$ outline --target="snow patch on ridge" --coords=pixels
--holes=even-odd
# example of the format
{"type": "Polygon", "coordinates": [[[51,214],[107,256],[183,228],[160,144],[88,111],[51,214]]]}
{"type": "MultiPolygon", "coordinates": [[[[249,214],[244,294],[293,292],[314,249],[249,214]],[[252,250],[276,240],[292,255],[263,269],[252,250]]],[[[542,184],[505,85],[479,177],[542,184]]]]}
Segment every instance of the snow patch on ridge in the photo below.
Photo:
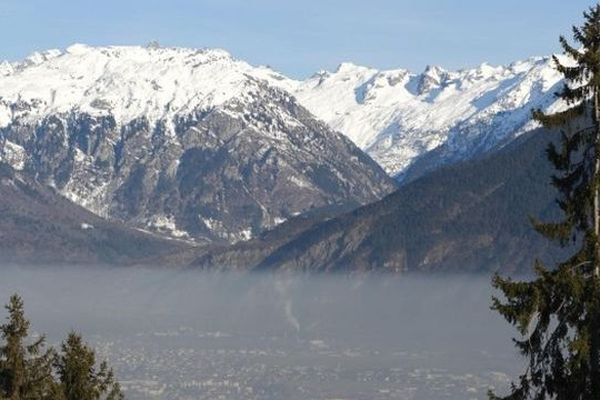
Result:
{"type": "Polygon", "coordinates": [[[180,229],[176,226],[175,220],[172,216],[162,215],[155,215],[147,224],[148,227],[159,232],[168,234],[168,235],[176,238],[185,239],[189,239],[190,237],[188,232],[180,229]]]}
{"type": "Polygon", "coordinates": [[[11,166],[14,170],[20,171],[24,169],[27,158],[26,152],[23,147],[12,142],[7,140],[4,144],[0,149],[0,161],[5,162],[11,166]]]}

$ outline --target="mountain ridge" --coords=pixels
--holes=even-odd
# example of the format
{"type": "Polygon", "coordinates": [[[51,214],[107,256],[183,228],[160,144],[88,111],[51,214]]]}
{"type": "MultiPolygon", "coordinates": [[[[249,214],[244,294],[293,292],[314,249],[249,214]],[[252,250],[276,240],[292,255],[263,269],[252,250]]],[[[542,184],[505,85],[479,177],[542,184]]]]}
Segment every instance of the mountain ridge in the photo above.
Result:
{"type": "Polygon", "coordinates": [[[564,106],[556,101],[554,94],[562,84],[562,77],[555,71],[551,57],[533,57],[527,60],[514,62],[507,66],[494,66],[484,63],[477,68],[449,71],[440,67],[428,66],[423,73],[413,73],[405,69],[379,70],[343,62],[335,72],[322,72],[304,81],[297,82],[288,89],[311,111],[334,129],[344,133],[379,163],[391,175],[401,179],[413,163],[435,150],[440,154],[433,163],[441,165],[461,160],[493,149],[502,143],[536,127],[530,120],[531,109],[538,108],[554,111],[564,106]]]}
{"type": "MultiPolygon", "coordinates": [[[[247,85],[246,78],[266,81],[269,85],[281,88],[297,98],[299,103],[335,130],[344,134],[379,163],[390,175],[402,177],[414,161],[437,149],[437,164],[451,163],[486,151],[535,127],[528,119],[531,108],[554,110],[560,107],[553,95],[563,82],[550,57],[533,57],[504,66],[493,66],[485,62],[477,67],[452,71],[436,66],[429,66],[420,74],[404,69],[380,70],[347,62],[341,63],[335,71],[321,71],[304,80],[292,79],[268,67],[251,65],[221,49],[164,48],[157,46],[115,46],[97,47],[75,44],[64,50],[52,50],[34,53],[21,62],[0,62],[0,127],[19,116],[19,107],[38,116],[65,112],[75,108],[90,115],[103,116],[110,112],[118,125],[128,123],[138,118],[145,118],[152,124],[160,120],[170,121],[177,114],[184,115],[195,109],[216,107],[231,99],[251,95],[252,87],[247,85]],[[28,97],[35,98],[35,103],[25,101],[28,97]]],[[[173,127],[166,123],[165,132],[172,133],[173,127]]]]}

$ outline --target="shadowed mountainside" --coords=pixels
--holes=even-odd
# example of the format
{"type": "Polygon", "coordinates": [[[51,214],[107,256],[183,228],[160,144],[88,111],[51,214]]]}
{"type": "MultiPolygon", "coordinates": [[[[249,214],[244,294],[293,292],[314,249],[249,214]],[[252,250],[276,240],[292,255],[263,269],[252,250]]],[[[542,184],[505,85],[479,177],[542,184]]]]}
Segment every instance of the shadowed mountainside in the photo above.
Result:
{"type": "Polygon", "coordinates": [[[214,265],[263,270],[279,269],[315,271],[480,272],[528,273],[535,258],[551,261],[563,255],[566,251],[548,242],[531,227],[529,216],[550,219],[557,216],[558,210],[554,202],[555,192],[550,183],[552,168],[545,156],[545,149],[554,134],[539,130],[523,136],[496,153],[477,159],[443,168],[405,185],[382,200],[316,224],[304,230],[300,229],[284,238],[277,237],[269,242],[253,241],[240,246],[204,252],[193,263],[203,267],[214,265]]]}
{"type": "Polygon", "coordinates": [[[72,263],[182,265],[219,270],[283,270],[335,272],[376,271],[407,272],[481,272],[528,273],[535,258],[552,261],[566,252],[534,232],[528,220],[531,215],[547,220],[556,216],[558,211],[554,201],[555,192],[550,183],[552,168],[545,158],[544,149],[553,135],[541,130],[525,135],[494,154],[441,169],[410,182],[382,200],[353,210],[343,204],[314,210],[291,219],[249,241],[229,246],[223,244],[195,247],[181,241],[167,240],[102,219],[57,194],[50,188],[26,177],[5,164],[1,164],[0,196],[3,200],[0,210],[1,262],[47,264],[72,263]]]}
{"type": "Polygon", "coordinates": [[[46,265],[59,264],[96,264],[123,265],[142,264],[170,253],[175,253],[190,246],[181,242],[159,238],[153,235],[135,230],[118,223],[109,222],[76,205],[56,193],[51,189],[15,171],[6,164],[0,163],[0,250],[0,262],[5,263],[46,265]]]}

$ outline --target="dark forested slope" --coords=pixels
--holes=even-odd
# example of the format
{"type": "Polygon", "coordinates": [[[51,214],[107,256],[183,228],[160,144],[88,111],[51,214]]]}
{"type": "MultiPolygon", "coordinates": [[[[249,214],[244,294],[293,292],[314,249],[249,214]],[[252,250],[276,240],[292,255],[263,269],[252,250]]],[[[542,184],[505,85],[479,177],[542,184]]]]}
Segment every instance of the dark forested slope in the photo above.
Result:
{"type": "MultiPolygon", "coordinates": [[[[364,271],[368,270],[450,272],[482,272],[501,271],[509,273],[527,273],[535,258],[552,259],[563,255],[564,251],[548,242],[533,230],[529,221],[529,216],[550,219],[557,215],[554,189],[550,184],[552,169],[545,155],[545,148],[555,134],[539,130],[523,136],[497,152],[481,158],[440,169],[408,184],[382,200],[317,224],[289,238],[275,249],[269,249],[259,256],[255,246],[252,259],[244,259],[244,252],[235,247],[226,252],[220,251],[218,261],[259,269],[284,269],[322,271],[364,271]]],[[[196,259],[196,264],[205,266],[212,258],[204,256],[196,259]]]]}
{"type": "Polygon", "coordinates": [[[180,242],[162,239],[127,227],[121,224],[106,221],[69,201],[56,193],[51,189],[15,171],[6,164],[0,163],[0,262],[20,264],[102,264],[119,265],[140,264],[181,250],[190,246],[180,242]]]}

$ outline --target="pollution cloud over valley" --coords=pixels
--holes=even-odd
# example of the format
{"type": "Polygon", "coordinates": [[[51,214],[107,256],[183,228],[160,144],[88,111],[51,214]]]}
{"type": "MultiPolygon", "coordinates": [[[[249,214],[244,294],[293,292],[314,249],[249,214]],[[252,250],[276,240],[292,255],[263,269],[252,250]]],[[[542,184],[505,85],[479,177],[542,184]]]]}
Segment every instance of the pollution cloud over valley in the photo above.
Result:
{"type": "Polygon", "coordinates": [[[367,398],[372,399],[481,399],[490,388],[502,389],[521,371],[509,339],[513,332],[489,309],[491,292],[488,279],[470,277],[420,278],[317,276],[300,276],[281,274],[217,274],[186,270],[77,268],[6,268],[0,281],[0,293],[4,299],[17,290],[22,294],[35,332],[48,334],[51,343],[59,341],[69,329],[78,329],[114,367],[129,399],[215,398],[222,395],[229,399],[367,398]]]}

